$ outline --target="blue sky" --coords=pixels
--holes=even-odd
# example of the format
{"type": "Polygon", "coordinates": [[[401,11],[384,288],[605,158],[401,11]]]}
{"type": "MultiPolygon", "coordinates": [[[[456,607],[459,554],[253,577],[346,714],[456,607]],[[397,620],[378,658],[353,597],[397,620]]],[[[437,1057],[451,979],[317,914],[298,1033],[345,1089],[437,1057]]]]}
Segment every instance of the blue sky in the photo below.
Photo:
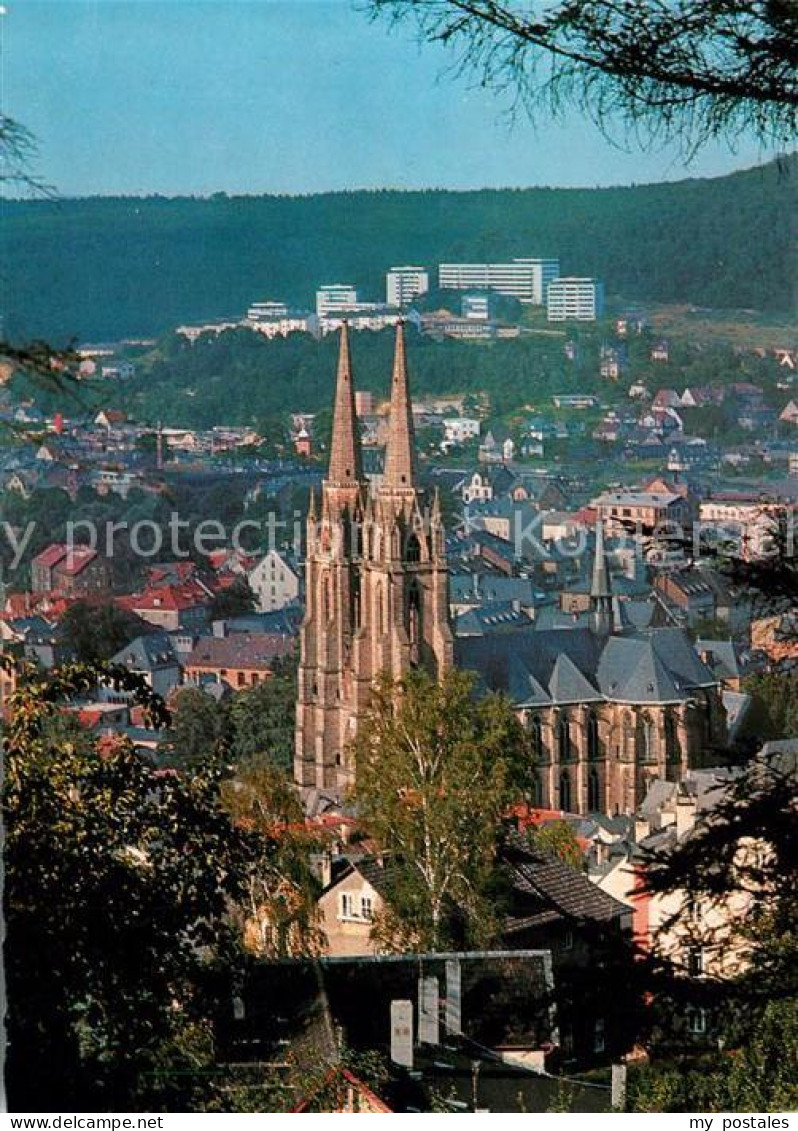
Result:
{"type": "Polygon", "coordinates": [[[492,95],[444,72],[451,60],[442,47],[418,44],[410,27],[392,31],[385,22],[371,23],[351,0],[4,0],[0,23],[3,109],[32,129],[39,143],[38,171],[64,195],[125,193],[206,194],[216,191],[298,193],[357,187],[453,187],[621,184],[717,174],[754,164],[770,155],[743,139],[735,153],[720,145],[707,148],[687,169],[675,149],[653,153],[625,152],[608,144],[597,130],[574,115],[560,125],[509,122],[505,106],[492,95]]]}

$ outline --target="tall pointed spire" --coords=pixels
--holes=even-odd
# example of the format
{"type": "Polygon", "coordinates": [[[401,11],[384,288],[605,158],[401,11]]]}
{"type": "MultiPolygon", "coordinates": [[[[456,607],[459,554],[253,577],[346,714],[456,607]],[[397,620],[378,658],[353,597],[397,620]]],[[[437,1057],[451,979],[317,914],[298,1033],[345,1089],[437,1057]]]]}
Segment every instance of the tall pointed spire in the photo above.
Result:
{"type": "Polygon", "coordinates": [[[406,366],[403,323],[397,323],[396,338],[391,394],[389,431],[386,449],[383,487],[397,489],[412,488],[415,484],[416,473],[414,429],[406,366]]]}
{"type": "Polygon", "coordinates": [[[340,344],[328,481],[333,485],[344,486],[355,486],[363,480],[361,451],[349,352],[348,328],[345,321],[341,329],[340,344]]]}
{"type": "Polygon", "coordinates": [[[613,601],[604,543],[604,529],[600,516],[596,521],[595,536],[595,549],[590,596],[590,625],[595,634],[605,636],[610,635],[613,630],[613,601]]]}
{"type": "Polygon", "coordinates": [[[591,590],[590,594],[592,598],[610,597],[611,593],[604,541],[604,531],[602,519],[597,517],[595,532],[595,546],[591,590]]]}

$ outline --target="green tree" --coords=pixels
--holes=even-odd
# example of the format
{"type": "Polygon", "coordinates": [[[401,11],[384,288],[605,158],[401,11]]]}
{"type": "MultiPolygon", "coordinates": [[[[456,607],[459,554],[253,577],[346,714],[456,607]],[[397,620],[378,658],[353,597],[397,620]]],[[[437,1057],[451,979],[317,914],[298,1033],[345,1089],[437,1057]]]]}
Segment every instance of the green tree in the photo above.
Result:
{"type": "Polygon", "coordinates": [[[678,909],[661,928],[666,933],[678,925],[685,949],[694,945],[710,953],[722,951],[726,959],[724,976],[685,977],[685,970],[665,964],[671,987],[663,982],[662,1025],[668,1030],[671,997],[702,1005],[712,1015],[714,1027],[729,1049],[753,1049],[765,1016],[774,1002],[790,1002],[794,1010],[798,1002],[798,897],[795,881],[795,861],[798,857],[795,817],[796,775],[788,753],[756,757],[730,785],[712,813],[672,850],[650,852],[646,861],[646,890],[662,895],[681,894],[678,909]],[[695,906],[702,909],[700,917],[690,913],[695,906]]]}
{"type": "Polygon", "coordinates": [[[7,1078],[13,1110],[190,1110],[202,1107],[212,1086],[193,1070],[212,1059],[206,980],[211,969],[237,949],[228,911],[246,895],[245,881],[253,861],[269,855],[273,846],[264,834],[232,823],[220,802],[221,770],[208,764],[188,776],[159,772],[142,760],[126,741],[77,742],[54,723],[67,702],[93,689],[98,679],[129,690],[144,707],[151,725],[161,726],[168,720],[162,704],[142,679],[122,669],[99,665],[73,665],[48,673],[0,660],[21,682],[9,701],[4,731],[5,918],[8,1050],[7,1078]]]}
{"type": "Polygon", "coordinates": [[[423,672],[412,672],[397,686],[381,680],[352,747],[358,773],[355,798],[364,824],[382,852],[390,855],[389,883],[393,889],[385,919],[375,927],[385,945],[438,949],[448,944],[459,930],[474,939],[490,931],[491,893],[503,817],[510,802],[523,792],[530,765],[525,733],[506,701],[496,696],[477,699],[472,675],[453,669],[438,683],[423,672]]]}
{"type": "Polygon", "coordinates": [[[317,901],[321,886],[310,865],[311,853],[321,847],[315,835],[306,829],[302,806],[292,782],[282,770],[259,761],[240,766],[233,778],[224,783],[222,794],[224,807],[237,827],[259,833],[275,845],[273,853],[252,860],[246,876],[246,898],[241,907],[242,926],[249,949],[261,956],[276,958],[315,955],[323,949],[324,937],[320,927],[317,901]]]}
{"type": "Polygon", "coordinates": [[[565,820],[556,820],[547,822],[529,831],[528,837],[533,848],[543,854],[560,860],[581,871],[585,869],[585,858],[584,853],[571,826],[565,820]]]}
{"type": "Polygon", "coordinates": [[[210,607],[210,618],[214,620],[219,619],[221,620],[246,614],[253,611],[255,607],[255,596],[246,578],[237,579],[229,586],[218,591],[215,595],[210,607]]]}
{"type": "Polygon", "coordinates": [[[288,769],[293,764],[297,685],[297,666],[295,658],[289,657],[275,661],[271,677],[255,686],[237,692],[233,699],[230,713],[232,728],[232,757],[235,762],[261,760],[288,769]]]}
{"type": "Polygon", "coordinates": [[[217,701],[198,687],[184,687],[174,697],[172,723],[165,746],[170,759],[180,768],[187,768],[201,763],[217,753],[228,752],[230,739],[229,704],[224,701],[217,701]]]}
{"type": "Polygon", "coordinates": [[[139,635],[152,630],[151,626],[132,613],[111,604],[97,606],[84,601],[78,601],[69,607],[61,620],[60,625],[65,638],[73,647],[77,660],[88,663],[109,659],[139,635]]]}
{"type": "Polygon", "coordinates": [[[744,723],[744,732],[760,741],[788,737],[798,734],[798,674],[786,671],[773,671],[748,676],[743,682],[743,690],[752,697],[750,711],[744,723]]]}

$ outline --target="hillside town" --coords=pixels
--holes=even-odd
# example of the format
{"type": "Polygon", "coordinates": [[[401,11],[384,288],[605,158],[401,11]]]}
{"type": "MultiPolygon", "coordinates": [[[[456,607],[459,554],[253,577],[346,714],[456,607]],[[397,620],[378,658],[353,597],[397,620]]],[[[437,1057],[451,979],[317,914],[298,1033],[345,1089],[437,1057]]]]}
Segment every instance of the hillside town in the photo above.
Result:
{"type": "MultiPolygon", "coordinates": [[[[129,672],[167,702],[172,720],[154,729],[137,697],[102,677],[65,705],[72,726],[108,750],[120,742],[159,772],[183,772],[232,718],[250,720],[232,743],[269,744],[277,764],[291,770],[304,807],[319,954],[341,961],[377,960],[386,952],[374,925],[397,913],[394,858],[376,845],[359,816],[350,740],[365,719],[368,688],[378,671],[399,680],[416,668],[475,672],[480,687],[503,694],[527,737],[532,770],[507,816],[512,835],[495,862],[512,890],[512,909],[493,945],[498,955],[551,954],[547,976],[558,1005],[557,1032],[494,1035],[488,1043],[506,1071],[583,1072],[628,1056],[628,1017],[600,998],[573,1014],[563,989],[588,972],[598,953],[634,945],[649,956],[673,955],[691,977],[721,977],[735,965],[735,950],[694,941],[736,915],[738,896],[693,915],[689,936],[670,924],[680,893],[642,894],[651,846],[678,845],[722,806],[749,759],[794,761],[793,717],[782,700],[796,652],[790,601],[761,605],[724,563],[766,561],[792,529],[798,498],[798,413],[791,397],[796,354],[786,349],[765,359],[768,381],[674,387],[666,341],[649,347],[657,388],[619,371],[627,338],[645,330],[620,318],[604,329],[615,344],[601,347],[601,372],[617,408],[598,395],[560,394],[536,409],[521,440],[490,418],[489,396],[412,397],[408,380],[417,329],[411,319],[397,321],[392,383],[386,405],[356,387],[357,341],[342,317],[330,440],[315,436],[314,415],[294,405],[281,452],[266,455],[253,428],[148,426],[109,406],[88,418],[65,410],[47,416],[6,389],[4,420],[15,441],[2,454],[4,521],[3,655],[52,671],[88,658],[129,672]],[[544,458],[562,434],[606,452],[599,481],[580,464],[544,458]],[[379,556],[399,530],[405,544],[363,570],[360,557],[338,556],[353,516],[379,556]],[[693,424],[705,410],[726,414],[753,437],[742,445],[708,441],[693,424]],[[571,856],[550,855],[535,846],[546,829],[568,839],[571,856]],[[589,437],[581,416],[600,420],[589,437]],[[351,640],[350,616],[365,618],[351,640]],[[774,386],[786,406],[772,408],[774,386]]],[[[686,1004],[670,1043],[697,1050],[713,1041],[712,1011],[699,998],[686,1004]]],[[[273,958],[274,911],[266,903],[250,912],[244,938],[252,953],[273,958]]],[[[83,380],[96,365],[110,393],[132,379],[119,355],[81,349],[83,380]]],[[[3,667],[2,711],[15,702],[16,669],[3,667]]],[[[450,1041],[470,1031],[459,1016],[446,1022],[450,1041]]],[[[350,1018],[346,1036],[355,1046],[369,1039],[350,1018]]]]}
{"type": "Polygon", "coordinates": [[[372,1114],[526,1116],[546,1126],[556,1117],[654,1116],[699,1131],[784,1131],[798,1105],[798,571],[798,354],[794,245],[798,21],[791,4],[644,0],[340,0],[139,4],[32,0],[0,6],[3,105],[0,109],[0,823],[3,923],[0,1107],[15,1128],[170,1130],[170,1119],[372,1114]]]}

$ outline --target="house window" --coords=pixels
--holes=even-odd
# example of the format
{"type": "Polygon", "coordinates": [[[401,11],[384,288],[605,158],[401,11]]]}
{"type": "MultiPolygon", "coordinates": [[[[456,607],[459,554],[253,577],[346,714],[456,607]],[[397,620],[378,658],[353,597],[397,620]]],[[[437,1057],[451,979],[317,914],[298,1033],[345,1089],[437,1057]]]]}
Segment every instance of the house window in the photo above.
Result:
{"type": "Polygon", "coordinates": [[[594,1052],[598,1054],[604,1052],[605,1048],[605,1022],[604,1018],[596,1018],[594,1026],[594,1040],[593,1044],[594,1052]]]}
{"type": "Polygon", "coordinates": [[[371,921],[373,918],[373,902],[371,897],[367,896],[361,896],[361,916],[364,920],[371,921]]]}
{"type": "Polygon", "coordinates": [[[574,935],[572,930],[568,929],[565,933],[563,939],[563,949],[569,951],[573,949],[574,943],[574,935]]]}
{"type": "Polygon", "coordinates": [[[354,897],[352,893],[345,892],[341,894],[341,917],[344,919],[350,919],[355,917],[354,902],[354,897]]]}
{"type": "Polygon", "coordinates": [[[688,1029],[691,1034],[698,1035],[705,1034],[707,1029],[707,1019],[706,1012],[702,1007],[688,1009],[687,1018],[688,1029]]]}
{"type": "Polygon", "coordinates": [[[698,946],[694,946],[689,948],[687,956],[687,961],[688,973],[690,977],[697,978],[702,977],[704,973],[704,952],[702,947],[698,946]]]}

